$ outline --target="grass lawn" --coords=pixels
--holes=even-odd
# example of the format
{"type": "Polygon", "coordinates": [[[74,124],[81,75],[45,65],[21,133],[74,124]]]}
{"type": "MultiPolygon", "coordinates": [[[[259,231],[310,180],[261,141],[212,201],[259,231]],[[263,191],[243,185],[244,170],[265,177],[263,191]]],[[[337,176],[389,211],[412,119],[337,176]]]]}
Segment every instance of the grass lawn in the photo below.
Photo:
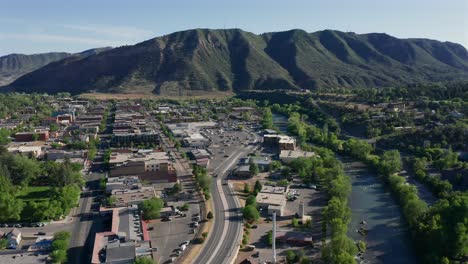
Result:
{"type": "Polygon", "coordinates": [[[29,187],[25,187],[20,191],[19,192],[17,198],[21,199],[25,201],[44,201],[50,199],[51,193],[51,187],[47,186],[27,186],[29,187]]]}

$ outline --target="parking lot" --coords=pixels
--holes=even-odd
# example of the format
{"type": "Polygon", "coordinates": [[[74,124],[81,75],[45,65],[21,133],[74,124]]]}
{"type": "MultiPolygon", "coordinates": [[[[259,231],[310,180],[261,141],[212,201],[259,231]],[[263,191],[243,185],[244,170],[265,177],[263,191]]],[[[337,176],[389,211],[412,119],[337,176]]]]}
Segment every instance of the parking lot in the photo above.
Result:
{"type": "MultiPolygon", "coordinates": [[[[198,203],[190,203],[189,211],[185,212],[186,216],[185,217],[177,216],[171,216],[172,220],[169,221],[161,219],[151,220],[148,224],[148,228],[154,228],[148,233],[150,234],[152,246],[158,249],[154,254],[154,259],[159,263],[170,263],[171,258],[177,258],[177,252],[180,248],[180,246],[183,242],[190,241],[194,238],[195,234],[194,231],[196,231],[192,224],[195,221],[193,216],[199,215],[200,209],[198,203]]],[[[179,202],[174,205],[183,205],[184,202],[179,202]]]]}

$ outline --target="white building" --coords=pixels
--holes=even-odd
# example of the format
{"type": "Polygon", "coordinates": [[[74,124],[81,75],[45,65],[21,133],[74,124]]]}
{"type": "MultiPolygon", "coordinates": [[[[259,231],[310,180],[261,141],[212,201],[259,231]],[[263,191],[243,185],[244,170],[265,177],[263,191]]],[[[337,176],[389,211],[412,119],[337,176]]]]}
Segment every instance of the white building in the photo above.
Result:
{"type": "Polygon", "coordinates": [[[268,186],[264,185],[261,191],[257,194],[256,201],[258,206],[266,210],[270,216],[275,212],[278,216],[283,216],[286,203],[286,199],[285,194],[288,188],[286,187],[280,187],[268,186]]]}
{"type": "Polygon", "coordinates": [[[17,249],[22,240],[22,236],[21,231],[16,228],[15,228],[9,232],[6,237],[8,241],[8,245],[7,248],[10,249],[17,249]]]}
{"type": "Polygon", "coordinates": [[[313,152],[310,152],[298,150],[282,150],[280,153],[279,157],[282,162],[286,164],[288,164],[292,162],[295,159],[302,157],[307,158],[316,156],[317,155],[313,152]]]}

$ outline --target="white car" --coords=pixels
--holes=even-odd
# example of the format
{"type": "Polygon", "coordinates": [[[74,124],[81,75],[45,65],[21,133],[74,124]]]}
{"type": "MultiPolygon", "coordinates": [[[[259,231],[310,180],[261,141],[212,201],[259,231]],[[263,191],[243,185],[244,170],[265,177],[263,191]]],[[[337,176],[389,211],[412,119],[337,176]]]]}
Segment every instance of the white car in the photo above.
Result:
{"type": "Polygon", "coordinates": [[[184,244],[180,246],[180,250],[183,252],[187,247],[188,246],[184,244]]]}

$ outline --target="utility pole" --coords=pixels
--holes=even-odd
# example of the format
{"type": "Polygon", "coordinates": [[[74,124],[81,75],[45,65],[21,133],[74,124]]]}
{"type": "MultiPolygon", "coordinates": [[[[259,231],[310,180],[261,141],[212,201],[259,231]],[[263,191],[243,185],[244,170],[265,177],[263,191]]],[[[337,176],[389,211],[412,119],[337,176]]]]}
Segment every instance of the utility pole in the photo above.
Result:
{"type": "Polygon", "coordinates": [[[273,258],[273,264],[277,263],[276,262],[276,212],[273,212],[273,223],[272,240],[273,258]]]}

